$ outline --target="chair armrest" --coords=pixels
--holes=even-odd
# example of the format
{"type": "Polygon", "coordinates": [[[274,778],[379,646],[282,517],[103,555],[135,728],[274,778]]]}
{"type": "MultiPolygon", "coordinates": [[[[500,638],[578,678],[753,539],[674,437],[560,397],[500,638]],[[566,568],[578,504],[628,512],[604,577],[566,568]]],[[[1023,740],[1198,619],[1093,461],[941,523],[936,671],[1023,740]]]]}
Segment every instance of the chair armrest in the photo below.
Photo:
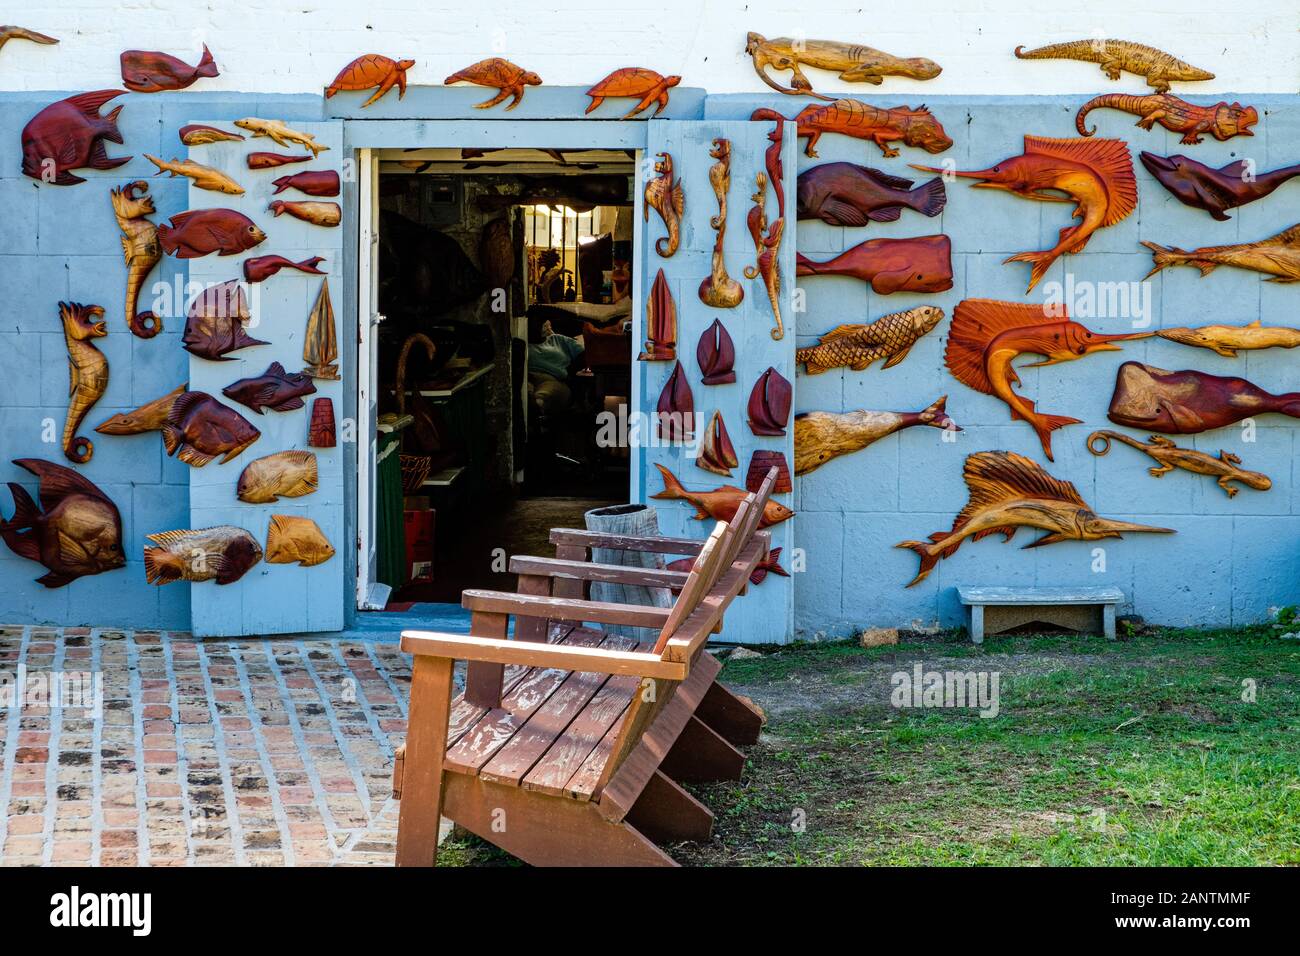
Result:
{"type": "Polygon", "coordinates": [[[560,669],[573,671],[658,678],[677,681],[685,680],[690,664],[663,660],[659,655],[645,652],[608,650],[598,647],[507,640],[421,631],[403,631],[401,638],[401,650],[414,655],[560,669]]]}
{"type": "Polygon", "coordinates": [[[465,590],[462,595],[462,606],[470,611],[513,615],[578,623],[592,622],[600,624],[660,628],[666,623],[671,609],[566,598],[483,590],[465,590]]]}
{"type": "Polygon", "coordinates": [[[549,542],[558,546],[575,546],[616,550],[625,550],[688,556],[698,555],[703,546],[703,540],[653,536],[632,536],[614,535],[575,529],[551,529],[549,542]]]}
{"type": "Polygon", "coordinates": [[[680,588],[687,578],[689,573],[662,569],[644,568],[530,556],[516,556],[511,559],[510,571],[517,574],[572,579],[649,587],[680,588]]]}

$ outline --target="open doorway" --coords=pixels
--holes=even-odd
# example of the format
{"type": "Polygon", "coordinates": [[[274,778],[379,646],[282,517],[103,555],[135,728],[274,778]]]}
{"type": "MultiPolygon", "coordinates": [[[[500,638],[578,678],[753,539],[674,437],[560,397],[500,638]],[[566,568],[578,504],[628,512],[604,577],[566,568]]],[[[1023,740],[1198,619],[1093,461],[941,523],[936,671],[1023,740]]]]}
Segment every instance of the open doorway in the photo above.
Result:
{"type": "Polygon", "coordinates": [[[392,588],[385,607],[399,612],[424,603],[458,604],[466,587],[514,589],[505,561],[513,553],[547,554],[550,527],[581,526],[586,509],[629,500],[628,450],[599,441],[601,416],[629,403],[631,391],[634,151],[557,149],[390,149],[378,154],[374,285],[378,311],[385,317],[372,336],[377,471],[364,507],[374,507],[375,581],[392,588]]]}

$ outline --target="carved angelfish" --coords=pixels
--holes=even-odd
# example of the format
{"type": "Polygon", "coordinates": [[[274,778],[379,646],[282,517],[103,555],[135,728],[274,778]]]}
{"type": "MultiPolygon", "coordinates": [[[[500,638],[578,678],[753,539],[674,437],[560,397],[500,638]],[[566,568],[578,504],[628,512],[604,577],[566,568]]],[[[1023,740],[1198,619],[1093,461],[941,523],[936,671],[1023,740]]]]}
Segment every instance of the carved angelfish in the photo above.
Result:
{"type": "Polygon", "coordinates": [[[335,550],[317,524],[309,518],[299,516],[273,515],[268,530],[266,557],[267,563],[284,564],[297,564],[303,567],[321,565],[335,555],[335,550]]]}

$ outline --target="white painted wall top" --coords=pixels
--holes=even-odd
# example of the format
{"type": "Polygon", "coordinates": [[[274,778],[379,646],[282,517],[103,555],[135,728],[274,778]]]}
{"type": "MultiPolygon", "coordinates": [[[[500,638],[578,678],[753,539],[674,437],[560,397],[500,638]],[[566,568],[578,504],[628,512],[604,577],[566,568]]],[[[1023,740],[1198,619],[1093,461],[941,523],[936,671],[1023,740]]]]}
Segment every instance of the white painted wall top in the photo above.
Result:
{"type": "Polygon", "coordinates": [[[1084,6],[1075,0],[936,0],[915,4],[776,0],[562,0],[534,5],[512,0],[298,0],[210,0],[48,0],[4,13],[5,20],[60,38],[56,48],[12,40],[0,54],[0,90],[85,90],[121,86],[118,56],[125,49],[161,50],[196,63],[203,42],[209,45],[223,74],[196,87],[208,91],[319,93],[343,65],[364,52],[415,58],[409,82],[430,86],[479,58],[496,54],[516,60],[552,85],[591,85],[615,68],[634,65],[682,75],[684,84],[716,93],[765,91],[743,50],[746,33],[862,42],[898,56],[925,56],[941,63],[943,74],[927,83],[888,77],[882,87],[840,83],[831,73],[809,72],[818,91],[905,94],[1060,94],[1146,90],[1142,79],[1128,75],[1113,84],[1092,64],[1064,61],[1021,62],[1012,57],[1013,48],[1102,36],[1148,43],[1216,74],[1214,81],[1175,85],[1175,92],[1200,96],[1222,92],[1300,93],[1300,23],[1296,0],[1255,0],[1237,5],[1208,0],[1097,0],[1084,6]]]}

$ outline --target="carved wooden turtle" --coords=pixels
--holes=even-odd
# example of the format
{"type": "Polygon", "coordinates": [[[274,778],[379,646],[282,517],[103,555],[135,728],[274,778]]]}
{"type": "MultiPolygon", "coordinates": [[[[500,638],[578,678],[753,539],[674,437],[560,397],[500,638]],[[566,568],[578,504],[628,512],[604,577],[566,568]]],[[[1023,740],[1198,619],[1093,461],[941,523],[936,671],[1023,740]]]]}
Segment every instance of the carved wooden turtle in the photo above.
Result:
{"type": "Polygon", "coordinates": [[[667,107],[669,97],[668,90],[681,82],[681,77],[676,75],[665,77],[652,70],[643,68],[623,68],[613,72],[586,92],[593,100],[585,112],[589,113],[596,109],[606,98],[640,98],[640,102],[629,111],[622,119],[628,119],[638,114],[657,101],[658,107],[653,115],[657,116],[667,107]]]}
{"type": "Polygon", "coordinates": [[[411,59],[394,60],[380,54],[368,54],[357,58],[342,69],[325,91],[325,97],[330,98],[340,91],[356,91],[379,87],[362,105],[363,109],[383,97],[395,84],[399,90],[399,99],[403,97],[406,89],[406,70],[413,66],[415,61],[411,59]]]}
{"type": "Polygon", "coordinates": [[[526,70],[502,58],[494,57],[478,62],[448,77],[444,82],[446,86],[461,81],[499,89],[498,95],[482,103],[475,104],[476,108],[491,108],[512,95],[514,99],[505,109],[513,109],[521,100],[527,85],[541,85],[542,81],[537,74],[526,70]]]}

